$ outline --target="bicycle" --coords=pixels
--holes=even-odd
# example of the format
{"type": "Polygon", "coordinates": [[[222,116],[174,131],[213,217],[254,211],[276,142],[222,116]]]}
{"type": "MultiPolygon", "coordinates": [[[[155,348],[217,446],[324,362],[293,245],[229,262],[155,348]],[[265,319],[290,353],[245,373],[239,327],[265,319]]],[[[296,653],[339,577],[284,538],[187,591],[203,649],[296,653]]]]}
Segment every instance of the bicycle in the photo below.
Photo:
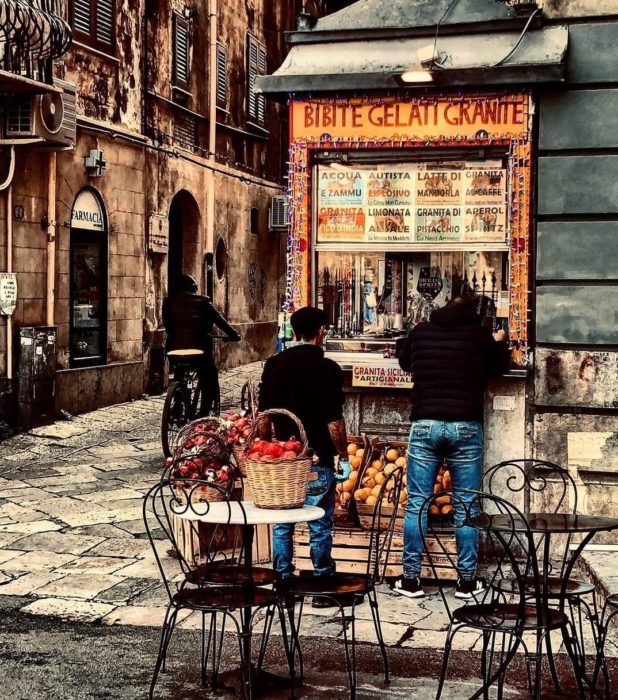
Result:
{"type": "MultiPolygon", "coordinates": [[[[166,395],[163,408],[161,427],[162,446],[165,457],[170,457],[175,446],[176,437],[182,427],[198,417],[200,398],[204,394],[203,403],[211,406],[208,415],[218,416],[220,412],[220,392],[218,382],[210,386],[201,386],[195,361],[204,357],[204,351],[197,349],[182,349],[168,352],[167,357],[173,361],[173,379],[170,383],[166,395]]],[[[220,336],[213,336],[213,339],[225,341],[228,339],[220,336]]]]}

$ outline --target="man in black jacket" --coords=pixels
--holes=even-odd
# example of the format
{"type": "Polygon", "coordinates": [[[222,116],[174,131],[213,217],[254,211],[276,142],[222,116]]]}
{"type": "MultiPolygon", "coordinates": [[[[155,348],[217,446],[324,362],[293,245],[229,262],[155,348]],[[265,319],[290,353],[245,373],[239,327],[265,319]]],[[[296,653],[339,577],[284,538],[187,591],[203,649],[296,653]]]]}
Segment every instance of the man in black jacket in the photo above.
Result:
{"type": "MultiPolygon", "coordinates": [[[[504,330],[493,334],[483,326],[475,310],[476,300],[473,296],[458,296],[431,314],[429,322],[418,324],[408,336],[399,354],[399,364],[413,378],[411,422],[407,462],[407,480],[408,498],[404,524],[403,577],[396,581],[395,590],[411,598],[422,597],[424,593],[420,583],[422,540],[418,525],[418,515],[424,500],[432,494],[439,468],[446,458],[454,489],[479,489],[483,468],[483,425],[484,393],[490,379],[506,371],[509,365],[509,353],[504,330]]],[[[454,501],[459,574],[455,596],[466,599],[483,589],[483,582],[476,578],[478,531],[469,527],[461,527],[465,517],[454,501]]],[[[460,493],[461,500],[472,503],[473,499],[460,493]]],[[[426,528],[426,512],[422,528],[426,528]]]]}
{"type": "Polygon", "coordinates": [[[192,276],[184,274],[179,278],[175,292],[163,300],[162,313],[163,322],[166,330],[165,351],[193,349],[203,350],[204,355],[192,361],[198,373],[201,392],[201,402],[200,411],[201,415],[208,415],[219,394],[218,372],[214,362],[213,351],[213,327],[217,326],[230,340],[236,342],[240,340],[240,335],[221,315],[212,304],[209,298],[198,294],[197,284],[192,276]]]}
{"type": "MultiPolygon", "coordinates": [[[[326,512],[322,518],[308,523],[310,534],[310,552],[315,575],[327,576],[335,574],[335,563],[331,557],[333,520],[336,481],[344,481],[350,474],[345,421],[342,414],[344,400],[342,371],[338,364],[324,356],[322,345],[327,317],[323,310],[312,307],[303,307],[291,315],[291,322],[297,344],[268,359],[264,366],[260,388],[259,409],[285,408],[299,418],[307,434],[308,442],[317,457],[317,463],[313,464],[305,504],[322,507],[326,512]],[[337,473],[334,469],[337,454],[339,458],[337,473]]],[[[293,573],[292,552],[294,525],[276,525],[273,530],[274,568],[285,578],[293,573]]],[[[275,427],[278,435],[284,440],[298,432],[295,424],[285,418],[277,421],[275,427]]],[[[326,607],[321,601],[315,600],[314,607],[326,607]]]]}

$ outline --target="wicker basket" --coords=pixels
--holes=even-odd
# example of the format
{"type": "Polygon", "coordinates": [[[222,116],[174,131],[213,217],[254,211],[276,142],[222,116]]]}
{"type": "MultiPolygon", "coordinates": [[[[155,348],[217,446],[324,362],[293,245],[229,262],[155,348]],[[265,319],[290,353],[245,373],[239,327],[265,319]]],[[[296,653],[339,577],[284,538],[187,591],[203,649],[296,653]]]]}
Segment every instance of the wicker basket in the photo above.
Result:
{"type": "Polygon", "coordinates": [[[194,486],[186,488],[179,484],[183,481],[179,478],[179,482],[174,487],[174,494],[183,506],[187,506],[189,502],[194,506],[200,503],[205,503],[222,502],[229,499],[225,492],[217,488],[213,488],[194,486]]]}
{"type": "Polygon", "coordinates": [[[246,445],[242,445],[232,445],[232,451],[234,459],[239,471],[243,478],[247,478],[246,461],[246,455],[245,451],[246,445]]]}
{"type": "Polygon", "coordinates": [[[258,414],[248,441],[251,445],[258,432],[259,418],[263,416],[285,416],[296,423],[303,448],[298,458],[291,460],[276,459],[271,462],[260,462],[244,457],[245,464],[248,481],[255,505],[260,508],[279,509],[287,509],[303,507],[306,495],[307,485],[312,460],[308,453],[308,445],[306,433],[300,421],[295,415],[284,409],[270,409],[258,414]]]}

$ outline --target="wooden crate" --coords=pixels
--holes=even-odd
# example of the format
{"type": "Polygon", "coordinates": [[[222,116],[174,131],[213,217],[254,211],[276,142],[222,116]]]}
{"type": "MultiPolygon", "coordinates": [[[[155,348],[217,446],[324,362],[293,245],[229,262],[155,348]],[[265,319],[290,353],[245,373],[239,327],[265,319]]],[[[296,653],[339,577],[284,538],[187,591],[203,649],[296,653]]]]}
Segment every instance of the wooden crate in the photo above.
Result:
{"type": "MultiPolygon", "coordinates": [[[[214,526],[200,522],[191,523],[187,520],[176,517],[170,514],[175,538],[182,555],[190,566],[197,566],[203,562],[206,544],[211,536],[214,526]]],[[[255,527],[253,546],[253,564],[268,564],[273,560],[272,548],[272,540],[271,525],[261,524],[255,527]]],[[[244,500],[251,500],[251,494],[249,486],[245,481],[244,492],[244,500]]]]}
{"type": "MultiPolygon", "coordinates": [[[[333,550],[332,554],[339,572],[345,573],[366,574],[367,564],[370,541],[370,532],[361,529],[343,528],[335,528],[333,532],[333,550]]],[[[294,545],[294,564],[298,570],[312,570],[309,542],[309,528],[305,525],[297,525],[295,530],[294,545]]],[[[457,572],[450,564],[449,560],[436,540],[429,537],[428,546],[440,580],[456,580],[457,572]]],[[[402,570],[403,536],[396,532],[393,537],[386,575],[390,577],[401,576],[402,570]]],[[[455,536],[446,535],[440,539],[449,553],[456,553],[455,536]]],[[[421,573],[422,578],[434,579],[434,572],[425,555],[423,555],[424,564],[421,573]]]]}

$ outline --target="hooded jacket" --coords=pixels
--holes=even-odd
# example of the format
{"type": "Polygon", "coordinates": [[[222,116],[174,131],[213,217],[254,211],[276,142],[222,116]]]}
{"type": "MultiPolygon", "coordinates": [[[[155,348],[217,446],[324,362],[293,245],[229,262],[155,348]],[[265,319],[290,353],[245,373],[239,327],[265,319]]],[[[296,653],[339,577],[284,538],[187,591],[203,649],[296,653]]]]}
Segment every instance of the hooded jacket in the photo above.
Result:
{"type": "Polygon", "coordinates": [[[407,337],[399,354],[399,364],[404,371],[411,372],[413,381],[411,420],[429,419],[451,421],[483,421],[484,393],[490,379],[507,371],[509,364],[509,350],[506,342],[494,340],[490,330],[481,325],[481,320],[474,308],[466,304],[450,304],[434,311],[427,322],[418,324],[407,337]]]}

